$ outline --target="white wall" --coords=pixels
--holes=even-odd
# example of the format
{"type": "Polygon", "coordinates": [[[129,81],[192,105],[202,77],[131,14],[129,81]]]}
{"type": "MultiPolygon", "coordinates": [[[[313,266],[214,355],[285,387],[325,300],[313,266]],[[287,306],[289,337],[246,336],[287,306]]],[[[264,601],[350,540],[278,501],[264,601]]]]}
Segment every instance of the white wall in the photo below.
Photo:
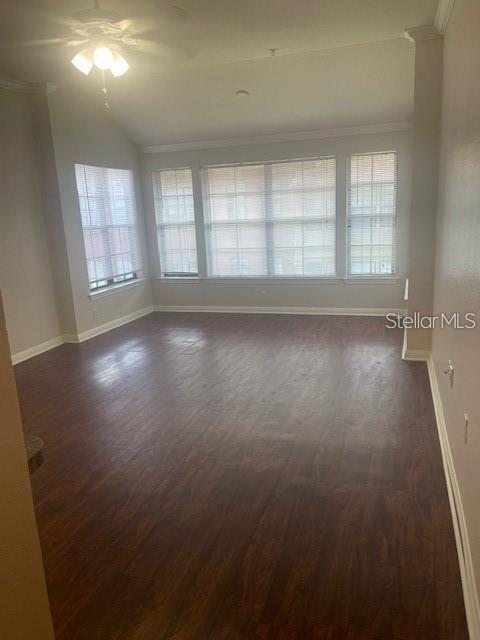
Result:
{"type": "Polygon", "coordinates": [[[48,93],[48,101],[59,193],[63,218],[77,333],[82,333],[126,315],[148,307],[152,303],[150,282],[148,278],[148,258],[145,246],[144,220],[139,175],[138,155],[136,149],[113,123],[102,105],[88,99],[74,87],[67,87],[48,93]],[[134,286],[118,289],[105,295],[94,297],[89,296],[87,268],[74,170],[74,163],[113,167],[133,170],[135,179],[141,244],[144,266],[144,281],[134,286]]]}
{"type": "Polygon", "coordinates": [[[0,150],[0,287],[4,301],[11,352],[21,351],[57,337],[61,332],[57,312],[54,286],[52,275],[42,187],[38,174],[35,132],[32,117],[32,96],[25,93],[5,91],[0,93],[0,120],[2,124],[2,138],[0,150]]]}
{"type": "MultiPolygon", "coordinates": [[[[444,60],[439,191],[434,299],[434,312],[480,312],[480,84],[479,79],[480,41],[478,34],[480,23],[480,3],[476,0],[456,0],[444,42],[444,60]]],[[[446,420],[448,436],[464,509],[478,590],[480,593],[480,405],[479,392],[480,370],[480,318],[477,318],[477,328],[473,330],[436,329],[433,334],[433,354],[446,420]],[[455,364],[455,386],[450,390],[447,377],[443,374],[450,358],[455,364]],[[470,420],[468,444],[464,443],[464,413],[468,413],[470,420]]]]}
{"type": "MultiPolygon", "coordinates": [[[[410,131],[393,131],[352,136],[272,143],[175,151],[142,155],[145,206],[147,212],[150,238],[155,238],[155,218],[151,172],[161,169],[190,166],[193,173],[195,206],[197,210],[202,209],[199,172],[202,165],[254,161],[266,161],[318,156],[335,156],[337,160],[337,235],[338,239],[337,270],[338,280],[320,281],[303,280],[275,282],[260,278],[254,282],[205,279],[182,281],[160,278],[158,251],[154,242],[152,246],[153,264],[153,299],[156,306],[176,306],[311,307],[378,309],[403,309],[404,280],[407,272],[411,174],[411,154],[412,136],[410,131]],[[398,249],[396,278],[390,282],[344,282],[346,258],[344,248],[346,229],[346,169],[348,156],[353,153],[384,151],[398,150],[398,170],[397,231],[398,249]]],[[[200,263],[205,249],[201,244],[198,248],[200,263]]]]}

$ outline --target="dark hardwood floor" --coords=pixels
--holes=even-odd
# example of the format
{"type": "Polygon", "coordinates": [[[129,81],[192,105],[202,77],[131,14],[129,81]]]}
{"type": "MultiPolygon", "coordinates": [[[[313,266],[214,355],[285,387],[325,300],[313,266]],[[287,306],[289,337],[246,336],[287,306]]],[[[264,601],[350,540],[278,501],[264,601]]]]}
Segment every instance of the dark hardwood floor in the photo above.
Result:
{"type": "Polygon", "coordinates": [[[65,345],[15,367],[25,430],[41,435],[46,444],[44,464],[31,476],[57,640],[467,640],[459,569],[425,364],[401,361],[401,334],[383,329],[383,318],[250,315],[173,314],[154,314],[80,345],[65,345]]]}

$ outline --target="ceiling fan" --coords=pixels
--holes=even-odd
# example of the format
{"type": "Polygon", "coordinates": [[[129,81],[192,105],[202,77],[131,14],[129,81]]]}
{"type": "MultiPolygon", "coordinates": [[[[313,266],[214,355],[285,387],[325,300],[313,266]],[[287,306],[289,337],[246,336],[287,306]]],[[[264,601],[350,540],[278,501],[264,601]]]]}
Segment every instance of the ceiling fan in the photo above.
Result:
{"type": "MultiPolygon", "coordinates": [[[[20,47],[50,45],[63,45],[77,48],[77,52],[70,61],[82,74],[89,75],[94,67],[104,73],[109,70],[115,78],[127,72],[130,66],[124,55],[130,50],[138,52],[162,56],[191,57],[191,50],[159,40],[137,36],[154,33],[160,23],[173,20],[184,21],[186,17],[186,11],[175,5],[158,6],[153,10],[142,15],[125,18],[115,12],[101,8],[98,0],[94,0],[92,8],[82,10],[69,17],[63,17],[39,12],[31,7],[27,7],[27,11],[69,29],[70,35],[62,37],[4,44],[3,47],[20,47]]],[[[20,7],[10,2],[12,8],[20,7]]],[[[19,5],[23,10],[26,5],[19,5]]]]}

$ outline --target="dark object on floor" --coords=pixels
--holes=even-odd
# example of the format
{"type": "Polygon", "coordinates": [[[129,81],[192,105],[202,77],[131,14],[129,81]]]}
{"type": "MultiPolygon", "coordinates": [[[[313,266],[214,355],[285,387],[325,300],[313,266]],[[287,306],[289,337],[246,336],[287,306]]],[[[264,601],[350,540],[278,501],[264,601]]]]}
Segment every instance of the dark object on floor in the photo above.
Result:
{"type": "Polygon", "coordinates": [[[44,444],[43,440],[39,437],[29,433],[25,433],[24,437],[30,473],[32,473],[42,464],[43,460],[43,452],[44,444]]]}

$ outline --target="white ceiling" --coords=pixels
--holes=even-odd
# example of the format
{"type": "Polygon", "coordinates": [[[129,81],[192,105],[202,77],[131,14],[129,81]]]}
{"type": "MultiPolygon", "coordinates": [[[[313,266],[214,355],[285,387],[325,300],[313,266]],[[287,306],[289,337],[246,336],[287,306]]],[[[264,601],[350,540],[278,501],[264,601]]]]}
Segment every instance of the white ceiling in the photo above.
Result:
{"type": "Polygon", "coordinates": [[[169,72],[157,75],[154,82],[147,76],[135,78],[133,74],[123,83],[116,84],[111,90],[113,115],[120,124],[139,145],[218,139],[278,133],[285,131],[302,131],[410,120],[413,98],[413,46],[405,40],[396,39],[392,41],[317,52],[169,72]],[[235,96],[237,89],[249,89],[251,97],[235,96]]]}
{"type": "MultiPolygon", "coordinates": [[[[114,117],[137,144],[146,145],[370,124],[410,119],[413,105],[413,45],[402,38],[404,28],[433,23],[438,0],[216,0],[176,0],[175,4],[185,10],[185,19],[169,20],[156,18],[132,20],[133,27],[141,26],[153,32],[145,35],[170,44],[179,45],[190,52],[188,59],[127,54],[133,68],[126,75],[110,82],[110,100],[114,117]],[[234,96],[237,89],[246,89],[252,93],[249,98],[234,96]],[[269,55],[271,47],[278,50],[274,59],[269,55]]],[[[77,0],[2,0],[0,7],[0,43],[69,35],[69,31],[51,16],[67,16],[90,5],[77,0]]],[[[5,48],[0,53],[0,73],[26,81],[79,82],[86,90],[100,81],[92,77],[84,78],[68,63],[73,50],[64,46],[5,48]]],[[[114,10],[126,17],[150,13],[152,8],[169,4],[144,0],[101,0],[102,8],[114,10]]]]}

